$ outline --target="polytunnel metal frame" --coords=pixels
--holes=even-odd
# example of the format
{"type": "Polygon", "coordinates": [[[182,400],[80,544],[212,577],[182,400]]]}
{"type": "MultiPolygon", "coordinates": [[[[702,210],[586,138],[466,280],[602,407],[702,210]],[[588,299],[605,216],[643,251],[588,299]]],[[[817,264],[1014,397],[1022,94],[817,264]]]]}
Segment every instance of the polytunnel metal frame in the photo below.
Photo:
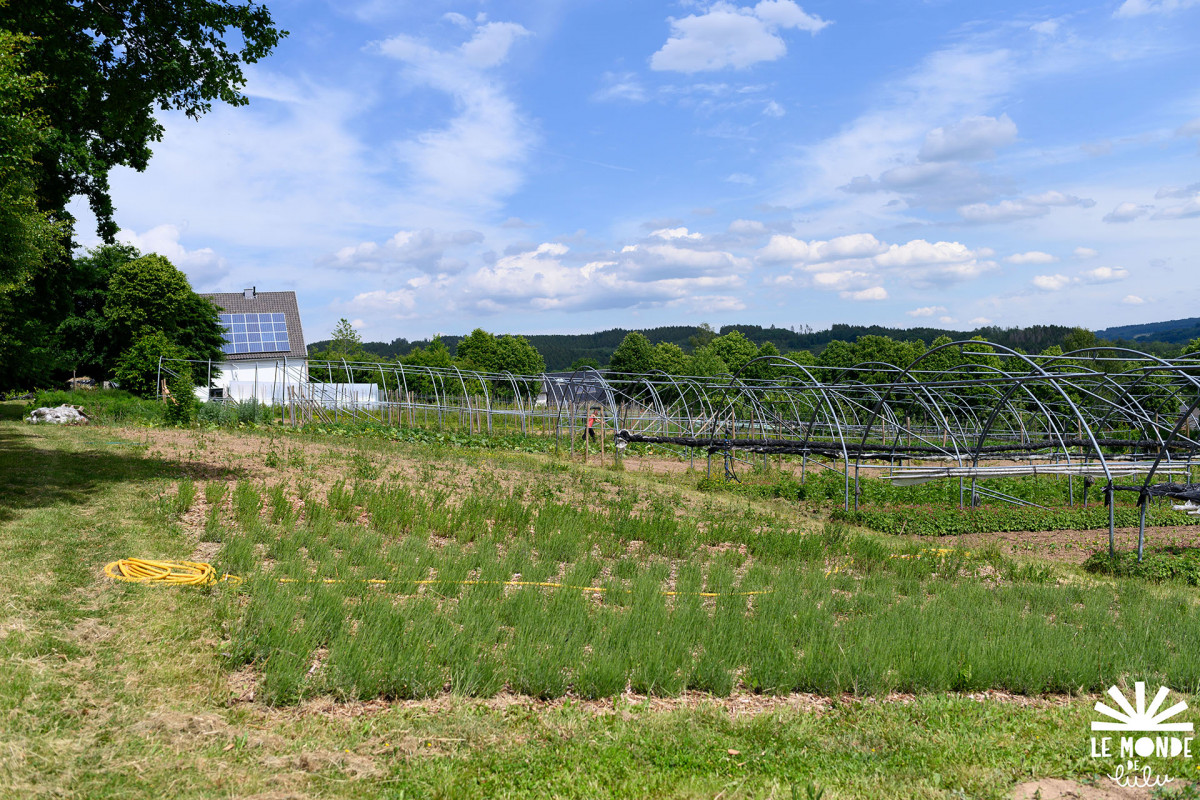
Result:
{"type": "MultiPolygon", "coordinates": [[[[1055,475],[1067,478],[1070,504],[1075,504],[1075,480],[1082,479],[1085,508],[1090,486],[1099,482],[1109,510],[1109,551],[1115,550],[1114,492],[1137,492],[1139,512],[1138,558],[1144,550],[1146,512],[1150,497],[1183,497],[1190,490],[1200,502],[1200,485],[1190,485],[1192,461],[1200,448],[1200,353],[1169,360],[1126,348],[1093,347],[1053,356],[1032,356],[995,343],[969,339],[931,347],[905,367],[872,361],[837,367],[802,364],[779,354],[757,357],[722,376],[675,376],[659,370],[631,375],[582,367],[565,379],[544,372],[532,376],[398,363],[284,359],[268,397],[282,422],[295,425],[356,419],[401,426],[456,425],[471,432],[518,428],[524,435],[553,435],[559,447],[565,434],[573,454],[583,418],[603,410],[596,420],[615,442],[614,460],[630,442],[692,458],[699,451],[724,456],[727,475],[736,478],[736,463],[756,455],[801,455],[801,481],[812,464],[844,474],[844,508],[858,507],[861,473],[870,471],[899,484],[958,477],[960,506],[976,505],[980,496],[1028,506],[1033,504],[979,484],[988,478],[1015,475],[1055,475]],[[371,383],[379,387],[378,398],[366,403],[347,388],[371,383]],[[1183,484],[1154,484],[1156,477],[1188,476],[1183,484]],[[313,378],[344,373],[347,384],[313,378]],[[1125,485],[1119,479],[1142,477],[1125,485]]],[[[160,374],[179,374],[180,360],[161,359],[160,374]]],[[[210,377],[220,365],[206,363],[210,377]]]]}

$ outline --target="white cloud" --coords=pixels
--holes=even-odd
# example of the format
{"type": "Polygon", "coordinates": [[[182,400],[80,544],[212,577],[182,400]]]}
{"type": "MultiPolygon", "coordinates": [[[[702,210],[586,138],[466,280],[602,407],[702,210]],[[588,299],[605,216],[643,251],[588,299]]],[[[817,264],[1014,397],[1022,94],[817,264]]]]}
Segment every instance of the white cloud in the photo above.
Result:
{"type": "Polygon", "coordinates": [[[718,2],[709,7],[705,13],[670,20],[671,35],[661,49],[651,57],[650,64],[654,70],[690,73],[728,68],[745,68],[760,62],[777,60],[786,54],[787,47],[778,32],[783,29],[797,29],[815,34],[831,23],[805,12],[791,0],[763,0],[753,7],[739,7],[727,2],[718,2]]]}
{"type": "Polygon", "coordinates": [[[1109,283],[1122,280],[1129,276],[1128,270],[1120,267],[1099,267],[1079,272],[1076,277],[1069,277],[1063,274],[1045,275],[1036,276],[1032,280],[1033,285],[1040,289],[1047,291],[1058,291],[1070,285],[1109,283]]]}
{"type": "Polygon", "coordinates": [[[1032,280],[1033,285],[1040,289],[1047,291],[1057,291],[1063,289],[1072,282],[1069,277],[1059,274],[1052,275],[1043,275],[1035,276],[1032,280]]]}
{"type": "Polygon", "coordinates": [[[993,321],[987,317],[979,316],[981,317],[976,317],[970,320],[968,324],[978,327],[991,325],[993,321]]]}
{"type": "Polygon", "coordinates": [[[1098,255],[1098,251],[1094,249],[1080,246],[1075,248],[1073,252],[1074,257],[1081,260],[1094,258],[1098,255]]]}
{"type": "Polygon", "coordinates": [[[531,34],[520,25],[504,22],[489,22],[480,26],[471,39],[456,49],[439,51],[410,36],[398,35],[379,44],[379,52],[408,64],[407,75],[414,83],[429,85],[454,97],[457,115],[444,128],[427,131],[397,147],[398,153],[416,179],[418,190],[439,202],[497,207],[500,199],[516,190],[524,178],[520,169],[537,137],[500,84],[487,73],[504,62],[515,41],[531,34]]]}
{"type": "Polygon", "coordinates": [[[676,228],[666,228],[653,231],[650,235],[657,238],[668,241],[680,239],[693,240],[699,240],[703,238],[702,234],[695,232],[689,232],[688,228],[684,227],[678,227],[676,228]]]}
{"type": "Polygon", "coordinates": [[[1113,16],[1117,18],[1127,18],[1140,16],[1148,14],[1171,14],[1191,7],[1200,4],[1200,0],[1125,0],[1119,8],[1115,11],[1113,16]]]}
{"type": "Polygon", "coordinates": [[[1027,252],[1014,254],[1005,258],[1006,262],[1019,265],[1032,264],[1046,264],[1058,261],[1057,257],[1047,253],[1039,251],[1029,251],[1027,252]]]}
{"type": "Polygon", "coordinates": [[[1061,23],[1055,19],[1051,19],[1036,23],[1030,26],[1030,30],[1044,36],[1052,36],[1056,34],[1061,23]]]}
{"type": "Polygon", "coordinates": [[[1105,223],[1124,223],[1132,221],[1146,214],[1153,207],[1141,206],[1131,202],[1123,202],[1102,218],[1105,223]]]}
{"type": "Polygon", "coordinates": [[[903,245],[894,244],[874,260],[878,265],[884,267],[909,267],[919,265],[963,263],[972,261],[975,257],[975,253],[961,243],[941,241],[933,243],[918,238],[903,245]]]}
{"type": "Polygon", "coordinates": [[[1185,137],[1196,136],[1200,135],[1200,118],[1196,118],[1186,123],[1177,129],[1176,135],[1185,137]]]}
{"type": "Polygon", "coordinates": [[[1003,114],[999,118],[984,116],[969,117],[954,125],[935,128],[927,134],[917,157],[924,161],[976,160],[993,158],[995,149],[1013,143],[1017,136],[1017,127],[1007,115],[1003,114]]]}
{"type": "Polygon", "coordinates": [[[816,263],[835,260],[872,257],[885,252],[887,246],[870,233],[858,233],[839,237],[829,240],[815,240],[807,242],[791,236],[777,234],[772,236],[766,246],[759,251],[759,259],[765,262],[799,262],[816,263]]]}
{"type": "Polygon", "coordinates": [[[443,232],[430,229],[416,231],[400,231],[381,245],[374,242],[364,242],[357,245],[344,247],[323,263],[338,269],[371,272],[390,271],[413,268],[426,272],[456,273],[462,270],[466,265],[462,260],[445,258],[446,250],[482,242],[484,238],[482,233],[472,230],[443,232]]]}
{"type": "Polygon", "coordinates": [[[1184,187],[1174,186],[1162,187],[1156,191],[1155,199],[1178,199],[1191,198],[1200,193],[1200,183],[1194,183],[1184,187]]]}
{"type": "Polygon", "coordinates": [[[599,101],[611,101],[618,100],[636,103],[645,102],[648,98],[647,91],[633,72],[617,73],[607,72],[603,75],[604,86],[593,95],[593,99],[599,101]]]}
{"type": "Polygon", "coordinates": [[[958,210],[961,217],[968,222],[984,224],[995,224],[1041,217],[1047,215],[1052,207],[1066,207],[1071,206],[1089,208],[1096,204],[1093,200],[1065,194],[1057,191],[1049,191],[1015,200],[1004,200],[994,204],[977,203],[960,206],[958,210]]]}
{"type": "Polygon", "coordinates": [[[163,223],[141,234],[128,230],[120,230],[117,239],[135,247],[144,254],[157,254],[165,257],[186,274],[193,288],[198,291],[210,291],[216,289],[229,272],[228,262],[211,248],[207,247],[189,250],[180,243],[181,233],[177,225],[163,223]]]}
{"type": "Polygon", "coordinates": [[[1145,303],[1145,300],[1139,296],[1130,294],[1125,296],[1121,301],[1123,304],[1130,305],[1141,305],[1145,303]]]}
{"type": "Polygon", "coordinates": [[[754,234],[761,234],[766,232],[766,227],[762,222],[757,220],[737,219],[730,223],[729,230],[731,233],[747,235],[754,234]]]}
{"type": "Polygon", "coordinates": [[[1179,205],[1164,207],[1153,215],[1152,219],[1159,220],[1170,220],[1200,217],[1200,194],[1197,194],[1187,202],[1179,205]]]}
{"type": "Polygon", "coordinates": [[[783,106],[774,100],[770,100],[763,109],[763,114],[770,117],[776,118],[780,118],[786,115],[786,111],[783,106]]]}
{"type": "Polygon", "coordinates": [[[1086,283],[1104,283],[1118,281],[1128,277],[1129,273],[1126,269],[1119,267],[1098,267],[1093,269],[1080,272],[1080,279],[1086,283]]]}
{"type": "Polygon", "coordinates": [[[906,312],[908,316],[921,318],[926,317],[931,317],[939,313],[943,314],[948,310],[942,306],[928,306],[914,309],[906,312]]]}
{"type": "Polygon", "coordinates": [[[881,286],[875,286],[859,291],[853,291],[841,292],[839,296],[844,299],[856,301],[879,301],[888,299],[888,292],[881,286]]]}

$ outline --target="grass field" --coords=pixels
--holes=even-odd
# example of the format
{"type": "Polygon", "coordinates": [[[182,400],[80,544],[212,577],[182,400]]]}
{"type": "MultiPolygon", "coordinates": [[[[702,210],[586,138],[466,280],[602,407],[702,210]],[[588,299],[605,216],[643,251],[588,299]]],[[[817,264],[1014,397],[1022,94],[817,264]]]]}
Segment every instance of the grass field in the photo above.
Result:
{"type": "MultiPolygon", "coordinates": [[[[1192,705],[1200,686],[1200,620],[1194,587],[1097,576],[1034,557],[1016,560],[992,545],[965,550],[875,534],[801,513],[788,500],[695,491],[699,474],[666,476],[641,471],[631,458],[623,472],[539,454],[243,432],[128,427],[35,428],[18,423],[21,405],[0,404],[0,566],[7,591],[0,612],[0,784],[2,797],[442,797],[1003,798],[1022,782],[1054,777],[1096,783],[1108,765],[1089,757],[1091,706],[1110,684],[1170,684],[1192,705]],[[203,590],[123,585],[103,578],[103,564],[125,556],[204,559],[243,579],[203,590]]],[[[1189,759],[1149,760],[1177,777],[1197,768],[1189,759]]]]}

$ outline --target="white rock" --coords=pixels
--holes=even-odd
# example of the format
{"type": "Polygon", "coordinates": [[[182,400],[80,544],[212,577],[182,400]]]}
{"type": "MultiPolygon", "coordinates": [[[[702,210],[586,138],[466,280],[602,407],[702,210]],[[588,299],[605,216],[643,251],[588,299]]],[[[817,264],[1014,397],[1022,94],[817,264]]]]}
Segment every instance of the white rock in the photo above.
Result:
{"type": "Polygon", "coordinates": [[[33,410],[27,420],[31,423],[70,424],[87,423],[89,418],[76,407],[64,404],[56,408],[43,407],[33,410]]]}

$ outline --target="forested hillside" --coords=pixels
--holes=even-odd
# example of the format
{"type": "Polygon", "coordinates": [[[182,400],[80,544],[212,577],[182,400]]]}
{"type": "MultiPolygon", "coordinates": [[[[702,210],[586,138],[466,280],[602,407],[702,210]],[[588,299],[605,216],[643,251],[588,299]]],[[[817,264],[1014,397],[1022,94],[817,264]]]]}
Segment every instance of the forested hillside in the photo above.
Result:
{"type": "MultiPolygon", "coordinates": [[[[780,352],[807,350],[817,355],[832,341],[854,342],[861,336],[884,336],[899,341],[919,340],[927,346],[940,335],[961,340],[979,336],[995,343],[1036,353],[1055,345],[1062,345],[1073,328],[1056,325],[1040,325],[1023,328],[986,327],[968,331],[927,328],[902,329],[879,326],[835,324],[829,329],[820,331],[752,325],[728,325],[716,330],[703,326],[668,326],[639,330],[652,344],[671,343],[689,352],[715,337],[737,330],[756,345],[771,344],[780,352]]],[[[588,334],[526,335],[525,339],[541,353],[549,371],[565,370],[581,359],[592,359],[599,365],[607,365],[613,352],[632,330],[616,328],[588,334]]],[[[390,342],[364,342],[362,346],[366,353],[388,361],[407,355],[417,348],[428,349],[431,339],[412,341],[400,337],[390,342]]],[[[441,340],[450,352],[454,352],[462,336],[442,336],[441,340]]],[[[310,353],[327,349],[331,341],[325,340],[308,345],[310,353]]]]}

